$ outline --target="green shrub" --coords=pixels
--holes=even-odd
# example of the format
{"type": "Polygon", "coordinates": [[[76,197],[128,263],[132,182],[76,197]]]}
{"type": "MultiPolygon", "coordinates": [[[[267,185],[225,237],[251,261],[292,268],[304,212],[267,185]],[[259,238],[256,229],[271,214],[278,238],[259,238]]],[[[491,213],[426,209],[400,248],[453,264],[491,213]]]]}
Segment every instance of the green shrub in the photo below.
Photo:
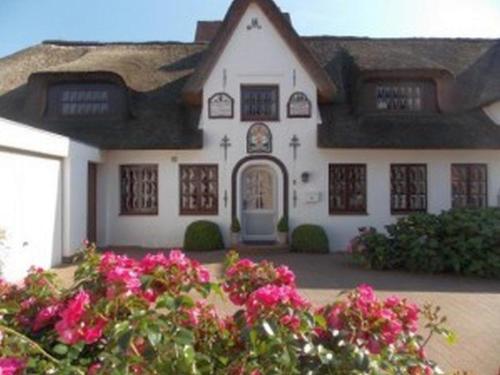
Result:
{"type": "Polygon", "coordinates": [[[186,229],[184,241],[184,249],[187,251],[207,251],[220,250],[224,248],[223,238],[217,224],[207,221],[197,221],[190,224],[186,229]]]}
{"type": "Polygon", "coordinates": [[[349,246],[348,251],[352,254],[355,261],[366,268],[383,270],[386,269],[395,269],[401,266],[399,262],[400,257],[394,254],[394,249],[388,237],[380,233],[374,228],[359,228],[359,235],[352,240],[349,246]]]}
{"type": "Polygon", "coordinates": [[[292,234],[291,251],[294,252],[317,253],[329,253],[329,243],[328,238],[325,232],[322,227],[315,225],[301,225],[294,230],[292,234]]]}
{"type": "Polygon", "coordinates": [[[500,277],[500,210],[495,208],[483,209],[457,209],[445,212],[438,215],[426,214],[415,214],[401,219],[395,224],[387,226],[387,234],[382,234],[373,229],[361,229],[359,235],[351,241],[350,248],[355,260],[366,267],[378,269],[402,269],[421,272],[450,272],[458,274],[473,275],[484,277],[500,277]]]}
{"type": "Polygon", "coordinates": [[[239,221],[236,217],[232,219],[231,226],[231,232],[234,233],[240,233],[241,231],[241,226],[239,221]]]}
{"type": "Polygon", "coordinates": [[[289,231],[288,218],[284,216],[279,220],[277,227],[278,232],[282,233],[286,233],[289,231]]]}
{"type": "Polygon", "coordinates": [[[439,218],[435,215],[419,213],[410,215],[401,219],[395,224],[386,227],[389,237],[394,239],[390,256],[394,258],[389,261],[395,266],[390,268],[403,268],[415,272],[440,272],[445,269],[441,254],[441,246],[439,240],[440,223],[439,218]]]}
{"type": "Polygon", "coordinates": [[[440,218],[441,222],[442,238],[442,249],[447,271],[469,275],[478,275],[488,277],[500,277],[500,209],[492,208],[486,209],[467,209],[453,210],[442,214],[440,218]]]}

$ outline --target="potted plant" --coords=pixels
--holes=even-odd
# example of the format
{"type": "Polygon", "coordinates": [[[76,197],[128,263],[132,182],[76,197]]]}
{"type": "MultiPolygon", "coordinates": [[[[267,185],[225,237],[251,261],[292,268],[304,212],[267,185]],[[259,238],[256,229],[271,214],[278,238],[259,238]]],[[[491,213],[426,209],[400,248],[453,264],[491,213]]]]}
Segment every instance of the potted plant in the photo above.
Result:
{"type": "Polygon", "coordinates": [[[239,221],[236,217],[232,219],[231,228],[231,246],[236,247],[240,242],[240,238],[241,226],[239,221]]]}
{"type": "Polygon", "coordinates": [[[284,215],[279,221],[277,226],[278,234],[278,240],[279,244],[284,245],[288,244],[288,233],[289,231],[288,220],[284,215]]]}

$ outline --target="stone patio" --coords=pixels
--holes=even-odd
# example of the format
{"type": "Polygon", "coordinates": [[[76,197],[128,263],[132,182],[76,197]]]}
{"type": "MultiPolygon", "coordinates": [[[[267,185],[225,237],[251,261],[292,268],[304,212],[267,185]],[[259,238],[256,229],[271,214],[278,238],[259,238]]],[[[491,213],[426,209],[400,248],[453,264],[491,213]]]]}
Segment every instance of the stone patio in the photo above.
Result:
{"type": "MultiPolygon", "coordinates": [[[[428,348],[428,355],[440,364],[441,368],[448,373],[454,370],[468,370],[477,375],[496,375],[500,373],[500,282],[496,280],[486,280],[443,275],[410,274],[401,272],[390,272],[368,271],[351,264],[345,256],[340,254],[330,255],[315,255],[293,254],[282,251],[277,252],[254,250],[245,250],[241,255],[256,260],[266,259],[278,264],[286,264],[296,273],[298,286],[302,294],[307,297],[315,304],[324,304],[332,301],[339,292],[364,283],[372,285],[379,296],[385,297],[394,294],[404,296],[421,305],[428,302],[441,306],[444,314],[449,317],[449,326],[458,333],[459,341],[455,346],[448,346],[439,336],[432,340],[428,348]]],[[[214,276],[220,276],[225,251],[209,253],[190,253],[189,256],[199,260],[208,267],[214,276]]],[[[58,273],[62,276],[66,283],[70,284],[74,268],[70,266],[57,269],[58,273]]],[[[232,306],[218,298],[215,303],[223,312],[231,312],[232,306]]],[[[139,257],[147,251],[136,249],[120,249],[132,257],[139,257]]]]}

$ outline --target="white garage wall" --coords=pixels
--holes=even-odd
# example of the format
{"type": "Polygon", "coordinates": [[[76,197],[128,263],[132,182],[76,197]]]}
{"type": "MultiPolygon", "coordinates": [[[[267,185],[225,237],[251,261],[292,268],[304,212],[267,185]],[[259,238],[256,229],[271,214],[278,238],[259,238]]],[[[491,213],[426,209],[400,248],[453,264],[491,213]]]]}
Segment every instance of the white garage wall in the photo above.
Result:
{"type": "Polygon", "coordinates": [[[87,166],[89,161],[98,162],[102,160],[100,150],[73,141],[67,138],[0,118],[0,173],[2,180],[0,187],[0,226],[5,228],[9,236],[3,247],[8,247],[8,255],[4,262],[10,279],[19,279],[30,265],[34,265],[46,268],[59,263],[63,256],[72,256],[81,245],[86,236],[87,227],[87,166]]]}
{"type": "Polygon", "coordinates": [[[32,265],[47,268],[61,261],[62,247],[62,164],[60,159],[37,156],[15,152],[0,150],[0,172],[2,176],[2,182],[0,186],[0,227],[6,230],[7,238],[2,258],[4,275],[10,279],[21,278],[28,268],[32,265]]]}

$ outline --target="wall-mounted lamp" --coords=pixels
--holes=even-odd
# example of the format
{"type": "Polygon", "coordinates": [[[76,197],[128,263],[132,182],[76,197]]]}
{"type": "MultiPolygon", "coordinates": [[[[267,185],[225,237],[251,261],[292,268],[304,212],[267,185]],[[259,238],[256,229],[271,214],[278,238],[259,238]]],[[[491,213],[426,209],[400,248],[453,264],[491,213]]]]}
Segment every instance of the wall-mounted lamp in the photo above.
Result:
{"type": "Polygon", "coordinates": [[[303,172],[301,175],[301,181],[304,183],[308,183],[310,179],[310,173],[308,172],[303,172]]]}

